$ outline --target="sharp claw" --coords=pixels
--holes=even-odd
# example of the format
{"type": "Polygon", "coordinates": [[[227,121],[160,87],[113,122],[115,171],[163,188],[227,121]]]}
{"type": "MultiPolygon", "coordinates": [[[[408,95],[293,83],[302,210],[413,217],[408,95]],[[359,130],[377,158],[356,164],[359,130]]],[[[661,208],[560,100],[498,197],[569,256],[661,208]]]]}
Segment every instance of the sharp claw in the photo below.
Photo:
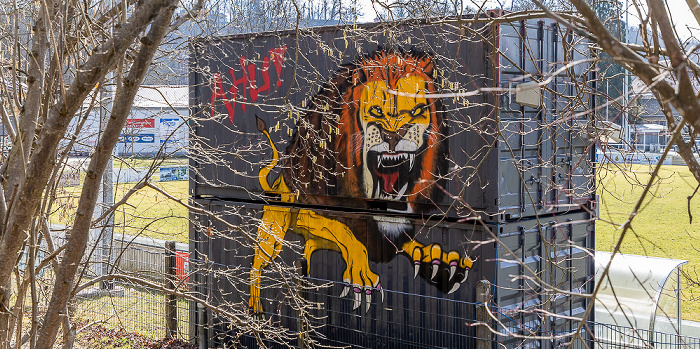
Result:
{"type": "Polygon", "coordinates": [[[354,296],[353,309],[354,310],[358,309],[360,307],[361,303],[361,296],[359,292],[355,292],[354,296]]]}
{"type": "Polygon", "coordinates": [[[469,269],[465,269],[464,274],[463,280],[459,283],[464,283],[467,279],[469,273],[469,269]]]}
{"type": "Polygon", "coordinates": [[[437,264],[433,264],[432,267],[432,272],[431,281],[433,280],[437,273],[439,268],[439,265],[437,264]]]}
{"type": "Polygon", "coordinates": [[[345,285],[345,286],[341,294],[340,293],[340,298],[342,298],[346,297],[350,290],[350,289],[349,285],[345,285]]]}
{"type": "Polygon", "coordinates": [[[456,271],[456,265],[452,265],[449,270],[450,270],[449,280],[453,280],[452,279],[456,271]]]}
{"type": "Polygon", "coordinates": [[[450,294],[458,290],[461,284],[459,283],[455,283],[452,288],[447,294],[450,294]]]}
{"type": "Polygon", "coordinates": [[[379,280],[378,279],[374,286],[374,288],[380,292],[381,294],[381,301],[383,304],[384,300],[384,291],[379,282],[379,280]]]}
{"type": "Polygon", "coordinates": [[[420,268],[420,264],[416,263],[415,265],[414,263],[414,279],[418,276],[420,268]]]}
{"type": "Polygon", "coordinates": [[[369,311],[371,303],[371,290],[368,290],[369,293],[366,294],[366,307],[365,312],[367,313],[369,311]]]}

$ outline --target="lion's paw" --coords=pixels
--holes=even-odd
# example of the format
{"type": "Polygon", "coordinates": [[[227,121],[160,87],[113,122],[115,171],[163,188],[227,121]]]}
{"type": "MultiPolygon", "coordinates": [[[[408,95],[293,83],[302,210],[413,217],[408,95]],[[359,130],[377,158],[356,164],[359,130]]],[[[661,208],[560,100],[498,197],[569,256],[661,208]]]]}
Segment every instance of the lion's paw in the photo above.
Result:
{"type": "Polygon", "coordinates": [[[367,262],[361,264],[359,268],[357,264],[349,262],[343,277],[343,281],[345,282],[345,286],[340,296],[342,298],[346,297],[352,289],[354,298],[353,305],[353,310],[358,309],[361,305],[363,295],[365,299],[365,312],[369,311],[373,293],[380,292],[382,303],[384,299],[384,292],[379,281],[379,276],[370,270],[367,262]]]}
{"type": "Polygon", "coordinates": [[[414,265],[414,278],[422,273],[425,278],[448,294],[455,292],[467,279],[469,271],[473,265],[473,261],[468,257],[462,257],[459,252],[455,251],[445,252],[439,244],[432,244],[424,246],[416,244],[410,252],[414,265]]]}

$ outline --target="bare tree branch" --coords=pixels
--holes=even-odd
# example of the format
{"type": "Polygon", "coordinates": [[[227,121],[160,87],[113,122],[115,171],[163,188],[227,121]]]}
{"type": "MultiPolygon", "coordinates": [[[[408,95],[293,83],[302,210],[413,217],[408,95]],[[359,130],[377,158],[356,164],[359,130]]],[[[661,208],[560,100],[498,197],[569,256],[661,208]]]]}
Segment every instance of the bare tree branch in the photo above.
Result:
{"type": "MultiPolygon", "coordinates": [[[[665,100],[675,107],[687,122],[696,128],[700,128],[700,105],[695,97],[692,88],[677,90],[666,81],[657,79],[661,73],[646,62],[618,40],[608,31],[592,9],[582,0],[571,0],[572,4],[577,8],[588,24],[588,28],[597,38],[596,42],[617,62],[628,69],[649,86],[653,86],[665,100]]],[[[674,68],[682,68],[683,58],[676,53],[669,51],[673,56],[674,68]]],[[[683,86],[687,86],[689,82],[686,74],[679,83],[683,86]]],[[[658,15],[665,15],[665,9],[658,15]]],[[[651,4],[656,6],[659,4],[651,4]]]]}

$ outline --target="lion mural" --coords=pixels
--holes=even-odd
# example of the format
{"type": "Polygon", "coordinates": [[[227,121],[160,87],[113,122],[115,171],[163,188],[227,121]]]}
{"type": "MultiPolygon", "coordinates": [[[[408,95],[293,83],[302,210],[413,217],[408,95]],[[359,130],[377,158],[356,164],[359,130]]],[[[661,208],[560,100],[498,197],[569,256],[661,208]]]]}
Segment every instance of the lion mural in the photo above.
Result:
{"type": "MultiPolygon", "coordinates": [[[[343,65],[310,101],[305,115],[298,120],[296,132],[286,150],[279,176],[270,185],[267,177],[280,161],[280,155],[263,121],[257,118],[257,128],[266,136],[272,147],[272,161],[259,172],[260,185],[267,194],[279,196],[280,201],[326,206],[338,206],[341,200],[360,197],[388,202],[388,210],[404,214],[420,214],[440,192],[435,184],[447,173],[446,127],[442,119],[440,100],[433,97],[438,87],[437,73],[432,56],[416,51],[409,52],[380,50],[351,64],[343,65]]],[[[285,235],[291,231],[304,239],[304,255],[313,269],[312,254],[319,249],[338,251],[347,265],[341,277],[346,284],[341,297],[354,293],[354,309],[359,308],[363,294],[369,310],[372,292],[383,293],[379,276],[370,269],[370,262],[381,263],[399,254],[407,256],[415,266],[415,276],[420,275],[445,293],[455,292],[465,280],[473,263],[470,258],[455,251],[444,251],[439,244],[417,242],[415,227],[399,214],[362,224],[325,217],[323,212],[310,209],[266,206],[258,230],[258,241],[252,266],[249,305],[254,312],[261,312],[260,289],[261,270],[280,253],[285,235]]]]}

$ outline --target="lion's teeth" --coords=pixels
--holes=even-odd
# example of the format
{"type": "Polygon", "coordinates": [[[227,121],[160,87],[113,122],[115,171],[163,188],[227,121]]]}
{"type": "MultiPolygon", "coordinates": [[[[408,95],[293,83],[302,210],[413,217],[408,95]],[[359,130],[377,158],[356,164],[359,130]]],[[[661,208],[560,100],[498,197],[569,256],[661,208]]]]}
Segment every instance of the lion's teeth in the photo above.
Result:
{"type": "Polygon", "coordinates": [[[411,171],[414,165],[415,158],[415,154],[410,154],[409,159],[410,157],[410,162],[409,171],[411,171]]]}
{"type": "Polygon", "coordinates": [[[399,192],[398,191],[397,197],[400,197],[404,195],[407,189],[408,183],[405,183],[404,185],[399,192]]]}

